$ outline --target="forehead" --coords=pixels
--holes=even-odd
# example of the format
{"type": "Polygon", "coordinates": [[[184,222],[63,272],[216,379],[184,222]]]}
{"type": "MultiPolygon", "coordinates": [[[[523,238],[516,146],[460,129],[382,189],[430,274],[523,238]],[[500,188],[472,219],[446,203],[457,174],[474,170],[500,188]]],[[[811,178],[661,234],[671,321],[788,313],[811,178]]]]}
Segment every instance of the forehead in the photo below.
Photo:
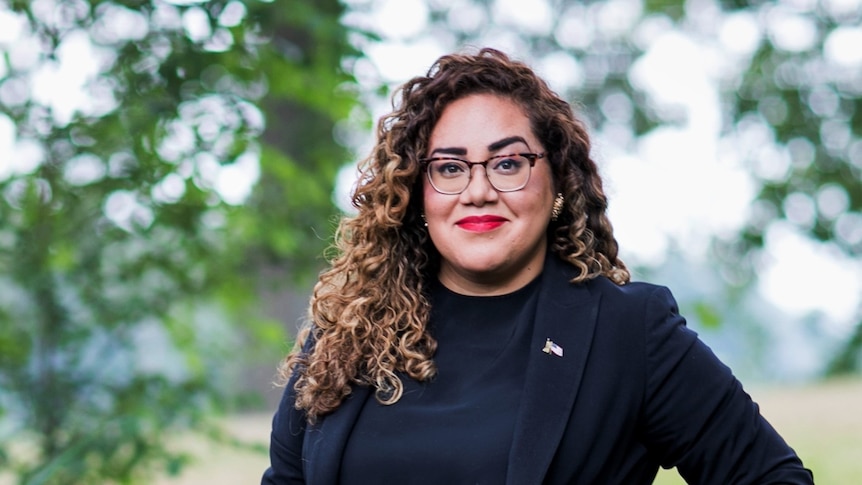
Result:
{"type": "Polygon", "coordinates": [[[444,147],[461,147],[472,149],[479,147],[487,148],[495,142],[508,137],[521,137],[531,146],[537,142],[531,127],[530,121],[521,106],[509,98],[492,94],[473,94],[454,101],[445,107],[433,129],[429,141],[429,150],[444,147]]]}

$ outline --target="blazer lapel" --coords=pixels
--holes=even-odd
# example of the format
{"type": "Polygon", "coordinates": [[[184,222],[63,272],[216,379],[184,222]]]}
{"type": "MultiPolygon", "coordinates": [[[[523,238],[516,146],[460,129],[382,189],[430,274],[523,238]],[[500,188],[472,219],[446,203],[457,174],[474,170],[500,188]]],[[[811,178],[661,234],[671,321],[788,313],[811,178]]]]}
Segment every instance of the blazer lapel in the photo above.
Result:
{"type": "Polygon", "coordinates": [[[507,484],[513,485],[542,483],[562,436],[578,391],[591,344],[598,312],[599,297],[592,295],[584,285],[574,285],[568,282],[574,275],[573,268],[549,254],[543,271],[541,287],[535,318],[522,401],[516,422],[507,475],[507,484]],[[562,356],[542,351],[549,339],[562,350],[562,356]]]}
{"type": "Polygon", "coordinates": [[[339,406],[335,412],[320,419],[318,423],[308,428],[304,438],[303,450],[305,479],[306,483],[318,485],[325,485],[336,484],[338,480],[343,453],[349,436],[362,408],[370,393],[370,388],[366,386],[353,386],[352,392],[344,402],[339,406]]]}

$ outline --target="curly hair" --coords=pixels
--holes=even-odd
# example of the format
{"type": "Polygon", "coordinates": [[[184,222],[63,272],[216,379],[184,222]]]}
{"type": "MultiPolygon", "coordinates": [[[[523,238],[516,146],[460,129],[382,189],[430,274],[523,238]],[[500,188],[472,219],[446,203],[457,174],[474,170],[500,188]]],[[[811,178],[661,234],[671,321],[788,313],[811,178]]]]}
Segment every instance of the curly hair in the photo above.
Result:
{"type": "Polygon", "coordinates": [[[513,100],[528,115],[534,133],[547,150],[557,190],[564,195],[564,210],[548,227],[548,249],[580,270],[573,283],[604,275],[621,286],[630,280],[630,273],[618,256],[618,246],[606,213],[607,201],[595,162],[590,157],[590,143],[585,125],[575,117],[570,105],[558,96],[526,64],[510,59],[503,53],[486,47],[475,54],[450,54],[437,59],[427,74],[407,81],[393,96],[393,111],[378,121],[377,142],[369,157],[360,164],[360,178],[351,200],[358,213],[341,219],[334,241],[335,256],[314,287],[305,328],[279,369],[283,380],[294,382],[296,408],[304,411],[311,422],[337,408],[350,393],[352,385],[373,386],[377,400],[385,405],[397,402],[403,391],[400,374],[423,382],[435,376],[434,355],[437,343],[425,329],[431,312],[427,292],[429,279],[436,277],[440,257],[422,222],[422,183],[419,159],[425,156],[430,134],[445,108],[453,101],[474,94],[494,94],[513,100]]]}

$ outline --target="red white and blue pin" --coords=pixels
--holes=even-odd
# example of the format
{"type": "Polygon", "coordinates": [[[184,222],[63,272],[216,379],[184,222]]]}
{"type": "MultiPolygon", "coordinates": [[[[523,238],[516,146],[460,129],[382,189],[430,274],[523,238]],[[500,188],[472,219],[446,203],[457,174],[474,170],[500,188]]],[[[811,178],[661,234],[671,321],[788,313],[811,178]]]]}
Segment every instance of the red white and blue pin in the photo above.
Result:
{"type": "Polygon", "coordinates": [[[549,337],[546,341],[542,351],[548,354],[552,354],[562,358],[563,355],[563,348],[557,344],[553,342],[549,337]]]}

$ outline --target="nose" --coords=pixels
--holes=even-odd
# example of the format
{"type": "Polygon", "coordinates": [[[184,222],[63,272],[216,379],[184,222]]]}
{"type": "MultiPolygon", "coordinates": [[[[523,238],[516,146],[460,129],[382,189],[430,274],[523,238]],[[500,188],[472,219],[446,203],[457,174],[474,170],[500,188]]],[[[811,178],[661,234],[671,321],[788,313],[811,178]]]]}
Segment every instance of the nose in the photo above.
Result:
{"type": "Polygon", "coordinates": [[[487,176],[486,167],[481,165],[475,165],[471,167],[471,177],[466,188],[460,195],[460,199],[462,203],[481,206],[487,203],[496,201],[500,195],[491,184],[487,176]]]}

